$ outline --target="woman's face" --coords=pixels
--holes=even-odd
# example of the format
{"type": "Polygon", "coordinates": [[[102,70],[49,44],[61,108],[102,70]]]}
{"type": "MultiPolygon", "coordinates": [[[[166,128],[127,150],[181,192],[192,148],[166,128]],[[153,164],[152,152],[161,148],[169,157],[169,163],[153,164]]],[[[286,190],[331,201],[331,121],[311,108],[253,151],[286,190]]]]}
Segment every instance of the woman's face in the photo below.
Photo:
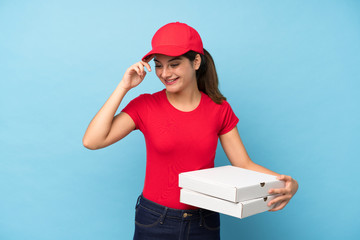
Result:
{"type": "Polygon", "coordinates": [[[171,93],[178,93],[185,90],[197,89],[196,74],[196,70],[198,69],[197,58],[192,63],[188,58],[181,56],[177,57],[169,56],[158,54],[156,54],[154,59],[156,72],[157,75],[161,81],[165,86],[167,91],[171,93]]]}

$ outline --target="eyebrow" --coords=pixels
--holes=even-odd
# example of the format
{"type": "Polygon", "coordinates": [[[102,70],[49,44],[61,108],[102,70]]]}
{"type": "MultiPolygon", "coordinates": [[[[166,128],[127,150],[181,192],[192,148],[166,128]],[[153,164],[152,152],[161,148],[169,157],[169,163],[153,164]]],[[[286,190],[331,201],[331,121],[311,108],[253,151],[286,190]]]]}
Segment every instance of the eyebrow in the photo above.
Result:
{"type": "MultiPolygon", "coordinates": [[[[169,62],[177,60],[181,60],[181,58],[179,57],[175,57],[171,59],[167,62],[169,62]]],[[[154,60],[155,61],[160,63],[155,57],[154,60]]]]}

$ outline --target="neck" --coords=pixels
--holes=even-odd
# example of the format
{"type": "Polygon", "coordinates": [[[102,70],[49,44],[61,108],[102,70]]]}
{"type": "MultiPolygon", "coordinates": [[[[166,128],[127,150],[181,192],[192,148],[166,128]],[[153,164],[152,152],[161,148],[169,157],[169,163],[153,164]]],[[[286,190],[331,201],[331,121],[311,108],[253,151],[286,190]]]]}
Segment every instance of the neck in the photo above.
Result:
{"type": "Polygon", "coordinates": [[[176,93],[173,93],[166,91],[166,94],[169,102],[176,108],[183,111],[191,111],[195,109],[199,104],[201,99],[201,93],[197,87],[196,88],[190,89],[189,90],[176,93]]]}

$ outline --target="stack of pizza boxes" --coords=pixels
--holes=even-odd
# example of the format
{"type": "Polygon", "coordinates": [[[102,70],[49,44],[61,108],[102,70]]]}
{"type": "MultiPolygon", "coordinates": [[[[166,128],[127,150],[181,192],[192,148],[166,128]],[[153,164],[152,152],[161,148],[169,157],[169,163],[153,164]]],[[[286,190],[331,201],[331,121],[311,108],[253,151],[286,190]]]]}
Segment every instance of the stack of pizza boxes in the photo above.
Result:
{"type": "Polygon", "coordinates": [[[181,187],[180,202],[197,207],[210,210],[239,218],[243,218],[269,210],[275,206],[268,206],[269,202],[278,195],[271,195],[267,192],[272,188],[285,188],[284,182],[276,179],[276,176],[265,174],[249,170],[233,166],[218,167],[188,172],[179,174],[179,187],[181,187]]]}

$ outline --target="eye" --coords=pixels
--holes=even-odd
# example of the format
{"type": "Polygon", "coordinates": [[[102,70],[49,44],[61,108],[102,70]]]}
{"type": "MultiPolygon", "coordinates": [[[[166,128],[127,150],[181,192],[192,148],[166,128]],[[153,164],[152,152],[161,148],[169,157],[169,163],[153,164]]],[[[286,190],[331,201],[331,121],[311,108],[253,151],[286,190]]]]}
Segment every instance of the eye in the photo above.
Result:
{"type": "Polygon", "coordinates": [[[160,68],[162,66],[160,65],[155,64],[155,68],[160,68]]]}
{"type": "Polygon", "coordinates": [[[178,63],[173,63],[175,64],[170,64],[171,67],[176,67],[180,64],[178,63]]]}

